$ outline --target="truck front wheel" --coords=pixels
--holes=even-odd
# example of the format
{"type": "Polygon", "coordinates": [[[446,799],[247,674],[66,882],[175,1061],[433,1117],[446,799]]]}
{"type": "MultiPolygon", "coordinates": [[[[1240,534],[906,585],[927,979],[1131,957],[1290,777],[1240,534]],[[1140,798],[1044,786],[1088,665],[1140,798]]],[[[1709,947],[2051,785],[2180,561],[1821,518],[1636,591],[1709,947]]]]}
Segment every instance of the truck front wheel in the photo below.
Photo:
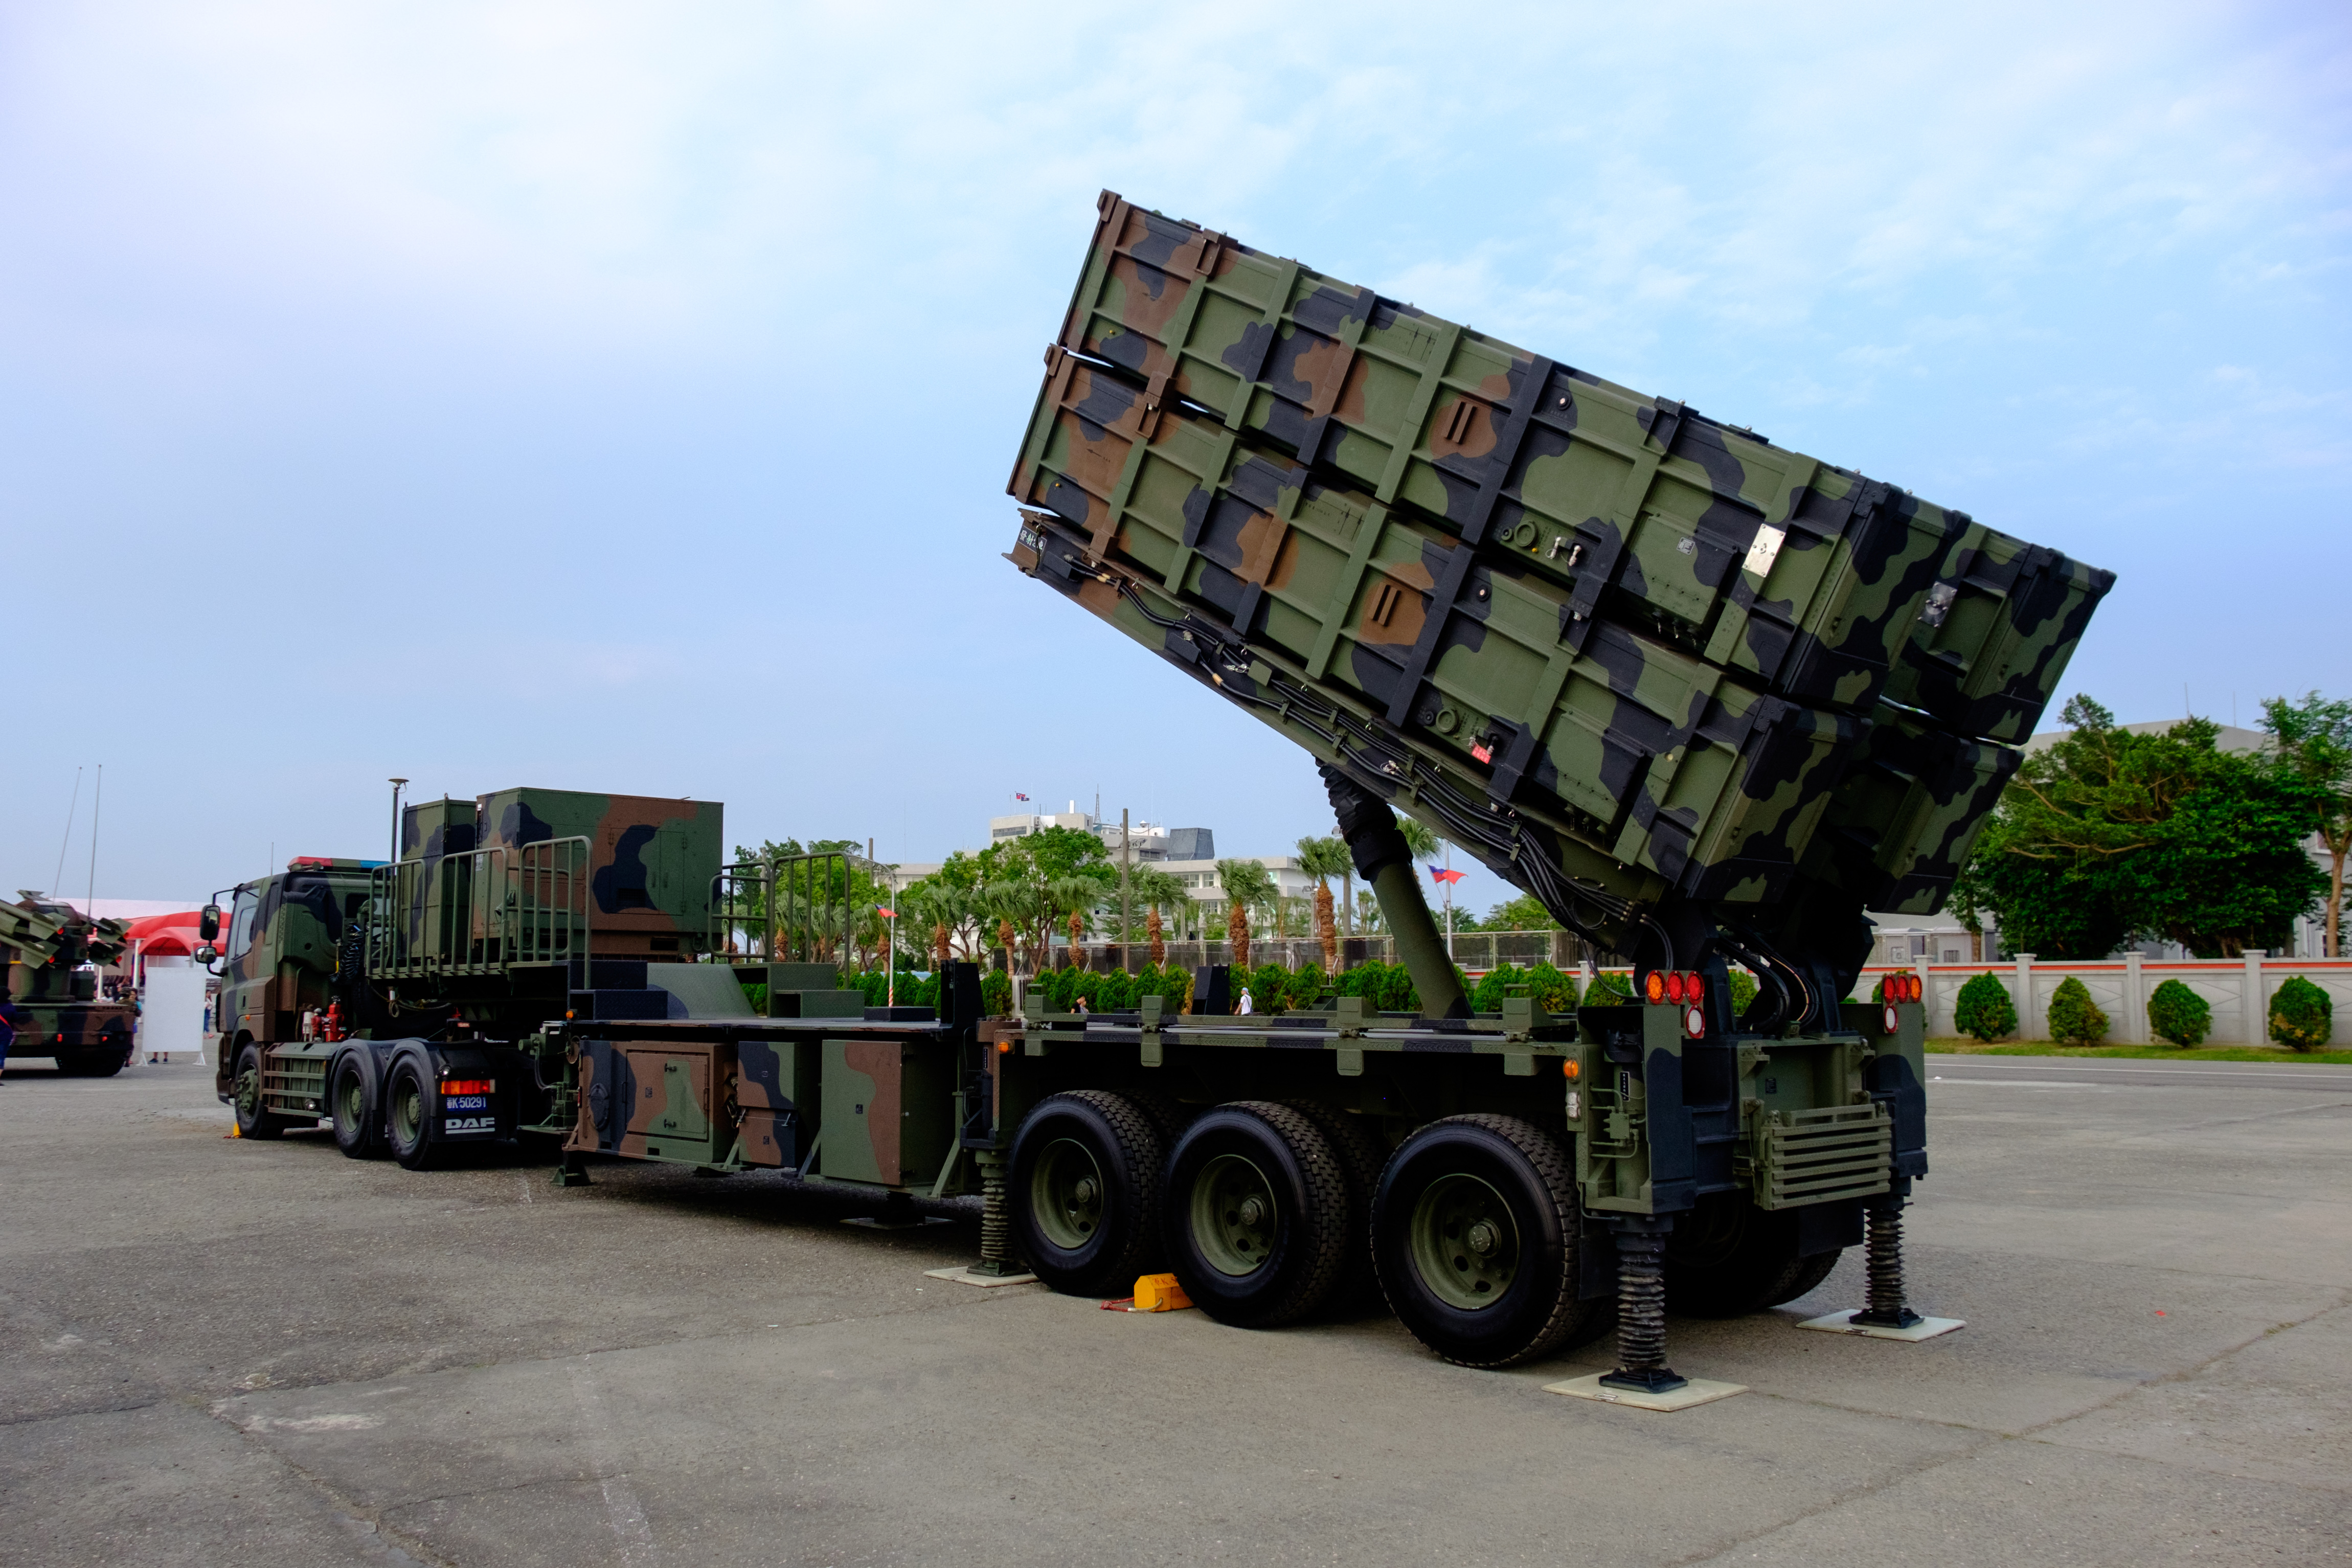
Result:
{"type": "Polygon", "coordinates": [[[1011,1150],[1009,1187],[1014,1243],[1039,1279],[1060,1293],[1103,1296],[1129,1292],[1159,1248],[1158,1196],[1162,1150],[1152,1123],[1132,1103],[1117,1093],[1089,1090],[1048,1095],[1024,1117],[1011,1150]]]}
{"type": "Polygon", "coordinates": [[[288,1124],[285,1119],[266,1110],[263,1096],[263,1067],[261,1047],[250,1042],[243,1047],[237,1057],[234,1103],[237,1135],[243,1139],[274,1140],[281,1136],[288,1124]]]}
{"type": "Polygon", "coordinates": [[[1387,1162],[1372,1207],[1372,1246],[1381,1286],[1401,1321],[1424,1345],[1449,1361],[1472,1367],[1498,1368],[1539,1357],[1599,1327],[1600,1305],[1578,1300],[1576,1258],[1579,1220],[1572,1166],[1558,1137],[1523,1120],[1494,1115],[1463,1115],[1428,1124],[1407,1138],[1387,1162]]]}
{"type": "Polygon", "coordinates": [[[336,1065],[331,1095],[334,1137],[340,1152],[352,1159],[380,1158],[384,1152],[383,1117],[365,1061],[356,1054],[347,1055],[336,1065]]]}
{"type": "Polygon", "coordinates": [[[1218,1107],[1192,1122],[1171,1156],[1163,1204],[1172,1267],[1191,1300],[1218,1322],[1264,1329],[1295,1322],[1317,1311],[1338,1287],[1345,1267],[1350,1208],[1341,1163],[1315,1123],[1289,1105],[1242,1101],[1218,1107]]]}
{"type": "Polygon", "coordinates": [[[428,1170],[440,1162],[444,1146],[437,1134],[435,1093],[423,1064],[414,1057],[396,1061],[386,1082],[384,1125],[389,1150],[401,1166],[414,1171],[428,1170]]]}

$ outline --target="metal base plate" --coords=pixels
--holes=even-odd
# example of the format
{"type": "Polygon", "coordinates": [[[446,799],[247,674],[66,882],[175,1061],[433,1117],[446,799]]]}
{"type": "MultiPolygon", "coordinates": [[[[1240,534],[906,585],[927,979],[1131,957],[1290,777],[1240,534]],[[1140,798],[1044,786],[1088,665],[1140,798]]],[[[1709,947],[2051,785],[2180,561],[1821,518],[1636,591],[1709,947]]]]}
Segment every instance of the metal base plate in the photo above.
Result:
{"type": "Polygon", "coordinates": [[[1952,1332],[1966,1326],[1964,1320],[1925,1316],[1917,1322],[1903,1329],[1852,1322],[1862,1309],[1853,1309],[1801,1322],[1794,1326],[1803,1329],[1906,1342],[1917,1342],[1952,1332]]]}
{"type": "Polygon", "coordinates": [[[993,1288],[1034,1282],[1036,1277],[1032,1273],[1020,1273],[1005,1275],[990,1275],[974,1272],[966,1265],[924,1271],[924,1276],[983,1288],[993,1288]]]}
{"type": "Polygon", "coordinates": [[[1602,1385],[1601,1373],[1543,1385],[1544,1392],[1656,1411],[1675,1411],[1711,1402],[1746,1392],[1748,1386],[1693,1377],[1680,1387],[1656,1395],[1633,1390],[1602,1385]]]}

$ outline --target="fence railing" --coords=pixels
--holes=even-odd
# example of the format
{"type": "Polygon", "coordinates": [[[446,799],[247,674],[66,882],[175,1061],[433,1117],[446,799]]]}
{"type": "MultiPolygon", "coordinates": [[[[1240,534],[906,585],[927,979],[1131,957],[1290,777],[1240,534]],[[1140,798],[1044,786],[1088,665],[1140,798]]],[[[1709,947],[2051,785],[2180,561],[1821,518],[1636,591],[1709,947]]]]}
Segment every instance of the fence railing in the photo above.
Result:
{"type": "Polygon", "coordinates": [[[852,946],[856,912],[845,901],[849,883],[849,859],[844,852],[826,852],[734,863],[725,868],[713,879],[709,950],[716,960],[730,962],[815,962],[836,959],[852,946]]]}
{"type": "MultiPolygon", "coordinates": [[[[1570,972],[1589,962],[1603,967],[1623,963],[1617,956],[1597,950],[1581,938],[1564,931],[1457,933],[1453,939],[1454,962],[1468,973],[1480,974],[1506,964],[1525,967],[1546,962],[1570,972]]],[[[1275,963],[1294,970],[1309,963],[1325,964],[1320,940],[1309,937],[1255,937],[1249,944],[1251,965],[1275,963]]],[[[1085,944],[1077,950],[1083,967],[1139,972],[1151,962],[1149,944],[1085,944]]],[[[1165,963],[1185,968],[1231,963],[1231,945],[1223,941],[1171,941],[1164,943],[1165,963]]],[[[1392,939],[1385,935],[1339,938],[1338,967],[1344,969],[1364,962],[1396,963],[1392,939]]],[[[1071,961],[1067,946],[1054,947],[1050,967],[1066,967],[1071,961]]]]}
{"type": "Polygon", "coordinates": [[[371,916],[367,932],[367,971],[372,977],[394,978],[421,975],[491,973],[517,965],[565,961],[586,953],[591,870],[589,839],[577,836],[518,846],[501,846],[382,865],[371,872],[371,916]]]}

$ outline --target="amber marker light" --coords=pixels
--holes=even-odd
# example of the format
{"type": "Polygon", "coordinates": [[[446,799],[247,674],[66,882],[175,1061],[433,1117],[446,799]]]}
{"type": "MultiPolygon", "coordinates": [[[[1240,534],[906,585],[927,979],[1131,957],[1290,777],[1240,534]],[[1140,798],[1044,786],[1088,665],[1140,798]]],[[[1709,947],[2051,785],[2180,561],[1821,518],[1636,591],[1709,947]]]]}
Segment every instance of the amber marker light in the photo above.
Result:
{"type": "Polygon", "coordinates": [[[997,1050],[1000,1054],[1010,1054],[1013,1043],[1009,1040],[999,1040],[997,1044],[997,1050]]]}
{"type": "Polygon", "coordinates": [[[1580,1075],[1580,1066],[1577,1060],[1570,1058],[1563,1061],[1563,1074],[1566,1079],[1572,1081],[1579,1079],[1580,1075]]]}
{"type": "Polygon", "coordinates": [[[1663,1003],[1666,998],[1666,977],[1663,972],[1653,970],[1645,977],[1644,990],[1647,1000],[1653,1004],[1663,1003]]]}

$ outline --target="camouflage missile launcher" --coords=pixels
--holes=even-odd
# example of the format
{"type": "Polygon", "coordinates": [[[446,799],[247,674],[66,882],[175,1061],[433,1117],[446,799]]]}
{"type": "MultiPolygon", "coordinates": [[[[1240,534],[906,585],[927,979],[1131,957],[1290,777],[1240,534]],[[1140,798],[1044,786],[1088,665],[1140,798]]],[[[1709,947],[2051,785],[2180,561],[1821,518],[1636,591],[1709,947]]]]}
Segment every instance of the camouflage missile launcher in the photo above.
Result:
{"type": "Polygon", "coordinates": [[[1861,910],[1936,911],[2112,576],[1855,474],[1160,214],[1108,193],[1009,487],[1025,504],[1014,562],[1288,735],[1356,786],[1415,814],[1598,941],[1670,968],[1736,940],[1787,1016],[1825,1018],[1826,993],[1844,994],[1866,946],[1861,910]]]}
{"type": "Polygon", "coordinates": [[[22,1010],[11,1059],[50,1056],[64,1074],[112,1077],[128,1062],[134,1042],[134,1019],[129,1006],[99,998],[99,975],[82,965],[112,965],[126,950],[125,925],[120,921],[85,917],[67,903],[26,890],[16,904],[0,903],[0,965],[5,965],[6,997],[22,1010]]]}
{"type": "Polygon", "coordinates": [[[1008,486],[1023,507],[1013,562],[1297,743],[1316,758],[1358,871],[1373,888],[1422,1002],[1419,1016],[1369,1015],[1355,998],[1265,1022],[1219,1017],[1024,1018],[1018,1057],[983,1055],[982,1093],[996,1114],[1009,1240],[1057,1289],[1093,1289],[1160,1243],[1192,1298],[1229,1322],[1292,1322],[1319,1299],[1297,1266],[1324,1224],[1363,1236],[1384,1297],[1424,1344],[1469,1365],[1515,1364],[1617,1326],[1610,1397],[1672,1399],[1684,1380],[1664,1365],[1664,1312],[1739,1313],[1800,1298],[1867,1236],[1866,1332],[1916,1333],[1903,1295],[1899,1215],[1927,1165],[1923,1015],[1915,977],[1889,977],[1884,1004],[1848,1002],[1869,945],[1864,912],[1938,909],[2111,576],[1889,486],[1108,194],[1008,486]],[[1415,815],[1635,967],[1635,1001],[1588,995],[1572,1018],[1548,1018],[1523,998],[1471,1016],[1391,810],[1415,815]],[[1733,962],[1759,983],[1744,1016],[1732,1006],[1733,962]],[[1339,1169],[1326,1191],[1299,1172],[1339,1169]]]}

